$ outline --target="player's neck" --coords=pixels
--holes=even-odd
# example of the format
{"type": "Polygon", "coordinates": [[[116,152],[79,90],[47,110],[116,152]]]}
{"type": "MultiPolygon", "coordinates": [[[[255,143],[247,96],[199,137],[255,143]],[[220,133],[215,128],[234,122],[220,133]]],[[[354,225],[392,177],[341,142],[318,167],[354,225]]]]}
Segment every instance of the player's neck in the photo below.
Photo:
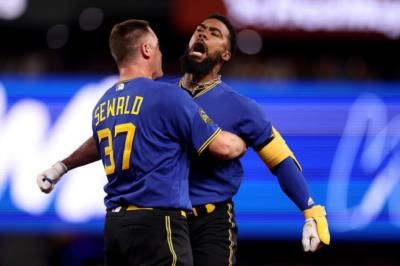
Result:
{"type": "Polygon", "coordinates": [[[216,72],[211,72],[206,75],[201,77],[200,77],[190,73],[185,73],[182,79],[183,84],[185,88],[191,90],[198,89],[202,89],[218,81],[220,81],[221,76],[216,72]]]}
{"type": "Polygon", "coordinates": [[[149,68],[132,64],[132,65],[127,66],[123,66],[119,68],[119,79],[120,81],[129,80],[137,78],[143,77],[147,78],[152,79],[152,72],[147,69],[149,68]]]}

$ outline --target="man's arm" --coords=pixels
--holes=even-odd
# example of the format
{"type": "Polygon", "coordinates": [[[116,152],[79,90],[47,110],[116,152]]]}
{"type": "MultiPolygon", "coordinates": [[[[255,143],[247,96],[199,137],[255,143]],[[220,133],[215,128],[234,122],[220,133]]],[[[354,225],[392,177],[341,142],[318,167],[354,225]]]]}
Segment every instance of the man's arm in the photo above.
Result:
{"type": "Polygon", "coordinates": [[[330,240],[330,235],[324,207],[319,205],[315,205],[312,199],[305,179],[302,173],[300,165],[287,145],[277,130],[273,128],[271,140],[262,148],[258,152],[260,157],[278,179],[280,185],[285,194],[289,197],[304,214],[305,219],[305,223],[303,227],[303,235],[302,240],[304,251],[315,251],[324,244],[329,246],[330,240]]]}
{"type": "Polygon", "coordinates": [[[91,163],[96,161],[100,159],[100,156],[97,150],[96,145],[95,138],[91,137],[82,144],[82,145],[71,154],[63,160],[56,163],[51,167],[38,175],[37,178],[37,183],[41,191],[45,193],[49,193],[53,190],[55,185],[65,173],[69,170],[71,170],[77,167],[91,163]]]}
{"type": "Polygon", "coordinates": [[[100,160],[100,156],[96,147],[96,142],[94,138],[90,137],[89,139],[85,141],[82,145],[71,154],[63,160],[61,162],[65,165],[68,170],[71,170],[77,167],[84,165],[89,164],[98,160],[100,160]]]}
{"type": "Polygon", "coordinates": [[[226,131],[222,131],[222,132],[218,134],[208,146],[208,151],[215,156],[221,159],[228,160],[233,159],[242,155],[247,151],[247,147],[245,142],[241,138],[234,134],[226,131]]]}
{"type": "MultiPolygon", "coordinates": [[[[80,147],[63,160],[56,163],[54,165],[37,176],[37,183],[41,191],[45,193],[49,193],[53,190],[55,185],[65,173],[70,170],[96,161],[100,159],[100,156],[97,150],[95,139],[91,137],[83,143],[80,147]]],[[[231,133],[224,131],[216,136],[209,145],[208,148],[211,153],[219,158],[229,160],[227,159],[232,159],[241,155],[247,150],[246,145],[242,139],[231,133]]]]}

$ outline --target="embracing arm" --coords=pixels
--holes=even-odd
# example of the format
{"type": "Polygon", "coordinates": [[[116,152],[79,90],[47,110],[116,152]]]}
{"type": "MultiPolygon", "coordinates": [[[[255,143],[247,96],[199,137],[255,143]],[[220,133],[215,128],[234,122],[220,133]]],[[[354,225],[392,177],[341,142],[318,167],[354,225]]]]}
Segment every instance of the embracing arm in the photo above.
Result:
{"type": "Polygon", "coordinates": [[[82,144],[82,145],[67,157],[63,160],[56,163],[48,169],[39,174],[36,179],[38,185],[41,191],[45,193],[49,193],[53,190],[55,185],[66,172],[75,168],[81,166],[94,162],[100,159],[100,156],[97,150],[95,140],[92,136],[82,144]]]}
{"type": "Polygon", "coordinates": [[[82,145],[67,157],[63,160],[61,162],[65,165],[68,170],[71,170],[77,167],[78,167],[100,160],[100,156],[97,150],[96,145],[95,139],[91,136],[89,139],[85,141],[82,145]]]}
{"type": "Polygon", "coordinates": [[[245,142],[238,136],[232,133],[225,131],[221,131],[211,142],[208,147],[209,152],[215,156],[221,159],[228,160],[233,159],[242,155],[247,151],[247,147],[245,142]]]}

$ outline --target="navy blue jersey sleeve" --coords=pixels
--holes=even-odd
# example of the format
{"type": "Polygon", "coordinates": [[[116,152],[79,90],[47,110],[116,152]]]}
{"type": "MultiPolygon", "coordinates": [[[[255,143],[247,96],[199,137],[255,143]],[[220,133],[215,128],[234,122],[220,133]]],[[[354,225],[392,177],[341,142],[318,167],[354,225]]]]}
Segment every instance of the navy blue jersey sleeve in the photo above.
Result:
{"type": "Polygon", "coordinates": [[[170,89],[168,97],[169,98],[165,123],[168,131],[171,135],[179,140],[185,141],[188,144],[200,154],[206,149],[208,145],[217,135],[221,130],[208,116],[203,109],[199,107],[187,93],[176,87],[170,89]]]}
{"type": "Polygon", "coordinates": [[[238,104],[241,108],[240,118],[240,122],[238,130],[240,132],[240,136],[244,139],[248,146],[252,147],[256,150],[266,145],[270,139],[272,134],[272,126],[270,122],[266,119],[266,115],[258,104],[254,101],[244,97],[236,99],[240,102],[238,104]]]}
{"type": "Polygon", "coordinates": [[[313,206],[314,204],[304,177],[302,173],[296,165],[293,159],[289,157],[287,158],[278,165],[272,169],[273,174],[278,177],[279,183],[282,189],[285,193],[296,205],[299,209],[303,211],[313,206]]]}

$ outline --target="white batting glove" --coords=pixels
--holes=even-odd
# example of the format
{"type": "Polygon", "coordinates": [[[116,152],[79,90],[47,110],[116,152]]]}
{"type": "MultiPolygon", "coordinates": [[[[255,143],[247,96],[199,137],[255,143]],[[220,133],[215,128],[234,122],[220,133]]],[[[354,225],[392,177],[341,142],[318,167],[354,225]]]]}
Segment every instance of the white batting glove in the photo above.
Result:
{"type": "Polygon", "coordinates": [[[60,161],[56,163],[51,167],[38,175],[36,179],[38,185],[41,191],[45,193],[49,193],[53,190],[55,185],[59,180],[68,170],[66,166],[60,161]]]}
{"type": "Polygon", "coordinates": [[[307,252],[309,251],[314,252],[317,250],[320,245],[321,242],[317,233],[316,222],[312,219],[307,219],[303,227],[302,242],[304,251],[307,252]]]}
{"type": "Polygon", "coordinates": [[[306,219],[303,227],[302,242],[304,251],[307,252],[309,251],[314,252],[324,245],[330,245],[330,235],[327,221],[326,216],[325,207],[318,205],[304,211],[304,215],[306,219]]]}

